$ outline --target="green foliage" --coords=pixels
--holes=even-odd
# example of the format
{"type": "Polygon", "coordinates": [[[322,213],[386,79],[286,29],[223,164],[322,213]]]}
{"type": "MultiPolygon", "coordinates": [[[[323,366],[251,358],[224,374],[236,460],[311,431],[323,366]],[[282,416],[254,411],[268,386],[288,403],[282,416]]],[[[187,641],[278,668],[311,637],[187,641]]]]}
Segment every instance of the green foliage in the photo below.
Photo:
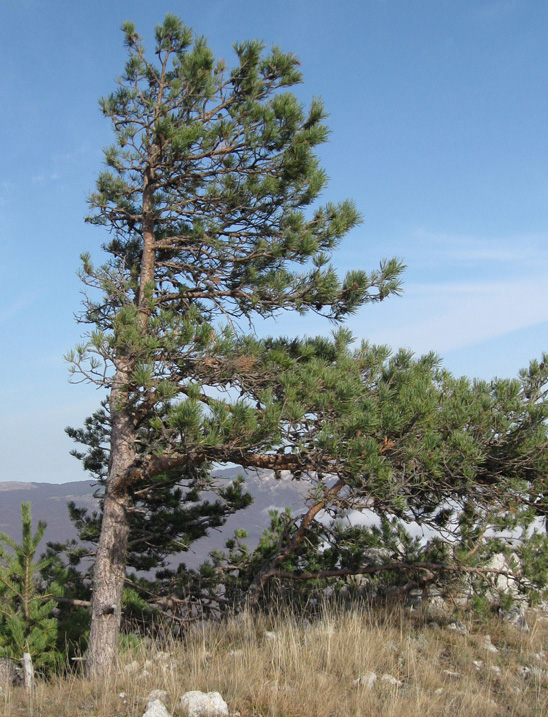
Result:
{"type": "Polygon", "coordinates": [[[62,588],[54,581],[45,588],[41,585],[39,573],[47,567],[48,559],[35,561],[36,553],[46,527],[45,523],[39,522],[35,534],[32,533],[30,503],[23,503],[21,507],[22,519],[22,543],[18,544],[4,533],[0,534],[0,656],[20,660],[25,652],[30,654],[34,665],[40,670],[46,671],[58,664],[62,656],[57,647],[58,623],[53,614],[56,604],[55,597],[59,597],[62,588]]]}
{"type": "MultiPolygon", "coordinates": [[[[235,45],[236,63],[231,70],[175,16],[169,14],[155,32],[156,49],[150,59],[131,22],[122,27],[129,58],[116,90],[100,102],[115,135],[91,198],[89,222],[110,231],[105,264],[98,266],[83,254],[81,276],[89,290],[80,319],[92,327],[85,340],[68,355],[73,375],[110,391],[108,401],[79,429],[68,433],[86,448],[75,454],[100,481],[101,509],[115,501],[124,506],[130,567],[139,570],[159,569],[153,584],[134,578],[139,601],[147,591],[193,612],[195,597],[217,607],[238,597],[262,575],[298,578],[306,573],[322,585],[326,570],[336,579],[371,568],[365,557],[377,549],[411,567],[391,568],[383,579],[398,590],[411,574],[421,574],[420,563],[473,570],[507,547],[500,535],[530,536],[536,518],[546,519],[548,361],[535,362],[515,380],[474,381],[449,375],[435,355],[421,357],[364,343],[355,348],[350,331],[338,328],[332,338],[255,339],[252,322],[287,311],[316,312],[339,323],[362,306],[400,292],[401,261],[385,260],[372,273],[356,269],[339,278],[331,263],[332,252],[361,218],[352,202],[316,204],[328,181],[316,152],[327,137],[324,108],[317,98],[306,109],[288,89],[301,79],[297,58],[274,47],[269,52],[256,40],[235,45]],[[210,475],[211,466],[229,464],[289,471],[294,479],[308,479],[311,489],[303,516],[277,515],[256,551],[249,553],[241,534],[199,571],[167,570],[164,561],[250,502],[240,484],[215,487],[210,475]],[[378,523],[368,528],[347,527],[341,522],[350,511],[370,511],[378,523]],[[436,538],[420,544],[407,534],[411,524],[436,533],[436,538]]],[[[101,528],[101,514],[91,515],[71,508],[82,538],[95,543],[101,528]]],[[[534,535],[529,552],[523,551],[524,572],[544,576],[540,539],[534,535]]]]}

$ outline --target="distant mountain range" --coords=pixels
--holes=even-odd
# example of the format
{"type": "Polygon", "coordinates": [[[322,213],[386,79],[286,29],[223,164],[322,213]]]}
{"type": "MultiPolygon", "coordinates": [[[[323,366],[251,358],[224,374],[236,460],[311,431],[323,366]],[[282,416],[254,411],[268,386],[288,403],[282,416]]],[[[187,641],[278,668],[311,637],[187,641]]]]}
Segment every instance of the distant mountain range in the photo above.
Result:
{"type": "MultiPolygon", "coordinates": [[[[200,564],[212,549],[222,549],[226,540],[239,528],[245,528],[250,536],[247,542],[250,547],[256,546],[262,533],[269,524],[268,510],[273,509],[283,510],[288,505],[295,514],[302,512],[308,487],[307,482],[297,482],[285,477],[280,480],[275,479],[272,471],[245,472],[237,467],[215,472],[217,479],[229,481],[242,473],[246,475],[246,486],[254,500],[251,506],[229,517],[225,525],[220,529],[213,530],[209,535],[194,543],[189,552],[181,554],[181,561],[192,567],[200,564]]],[[[78,537],[68,515],[67,502],[72,501],[78,505],[92,510],[98,506],[94,494],[97,485],[89,480],[59,484],[10,482],[0,482],[0,532],[5,532],[17,542],[21,541],[21,518],[20,503],[30,502],[34,527],[40,519],[48,523],[43,541],[44,549],[46,542],[59,542],[78,537]]]]}

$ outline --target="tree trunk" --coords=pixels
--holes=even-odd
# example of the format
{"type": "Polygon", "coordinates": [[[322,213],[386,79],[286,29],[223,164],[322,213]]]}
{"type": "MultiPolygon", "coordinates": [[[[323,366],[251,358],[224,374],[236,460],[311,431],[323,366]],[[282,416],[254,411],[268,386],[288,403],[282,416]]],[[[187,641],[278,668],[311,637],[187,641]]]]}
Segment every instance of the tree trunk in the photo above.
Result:
{"type": "MultiPolygon", "coordinates": [[[[111,434],[110,459],[100,536],[94,568],[91,624],[86,669],[88,677],[98,677],[108,674],[115,666],[121,619],[122,595],[126,572],[129,526],[127,511],[129,501],[127,479],[136,459],[134,440],[135,436],[130,403],[128,399],[132,364],[131,357],[121,354],[110,394],[111,434]]],[[[141,330],[145,333],[150,315],[150,300],[154,283],[155,253],[153,186],[152,182],[154,174],[153,166],[158,149],[153,142],[149,151],[149,164],[144,174],[142,223],[143,227],[143,242],[137,302],[141,330]]]]}
{"type": "MultiPolygon", "coordinates": [[[[91,605],[91,624],[86,666],[88,677],[98,677],[108,674],[115,665],[121,618],[122,595],[126,572],[127,550],[129,523],[127,514],[128,498],[125,488],[117,489],[133,463],[135,458],[132,443],[133,433],[130,420],[124,409],[125,396],[123,390],[113,387],[110,399],[112,420],[110,461],[106,492],[104,500],[100,539],[98,544],[93,576],[93,591],[91,605]]],[[[126,376],[119,370],[115,386],[124,386],[126,376]]]]}
{"type": "Polygon", "coordinates": [[[121,604],[125,575],[129,524],[123,502],[107,494],[104,501],[102,527],[94,569],[91,624],[86,666],[88,676],[95,677],[107,674],[115,664],[121,617],[121,604]]]}

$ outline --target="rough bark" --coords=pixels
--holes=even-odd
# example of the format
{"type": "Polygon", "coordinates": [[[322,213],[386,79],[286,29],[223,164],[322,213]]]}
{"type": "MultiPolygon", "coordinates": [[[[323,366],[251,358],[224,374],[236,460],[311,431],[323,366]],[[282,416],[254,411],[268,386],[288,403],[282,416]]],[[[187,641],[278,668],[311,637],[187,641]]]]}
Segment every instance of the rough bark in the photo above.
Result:
{"type": "MultiPolygon", "coordinates": [[[[113,414],[111,441],[111,454],[106,492],[104,500],[100,539],[98,545],[93,577],[92,609],[90,634],[86,668],[89,677],[99,677],[109,672],[115,663],[121,618],[121,606],[126,567],[129,524],[126,511],[128,499],[125,491],[117,493],[117,480],[123,477],[134,461],[131,437],[132,433],[129,417],[124,413],[123,406],[115,404],[123,399],[118,388],[113,388],[110,401],[112,409],[118,409],[113,414]]],[[[119,371],[118,382],[124,379],[124,372],[119,371]]]]}

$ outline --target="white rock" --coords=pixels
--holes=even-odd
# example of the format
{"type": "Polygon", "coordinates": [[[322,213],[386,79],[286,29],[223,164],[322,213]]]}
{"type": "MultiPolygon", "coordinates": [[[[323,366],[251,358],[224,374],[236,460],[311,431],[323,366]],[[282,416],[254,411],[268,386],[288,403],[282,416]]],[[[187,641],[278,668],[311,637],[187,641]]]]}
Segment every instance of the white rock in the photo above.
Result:
{"type": "Polygon", "coordinates": [[[464,634],[468,634],[468,629],[463,623],[459,621],[455,621],[448,625],[447,629],[460,632],[460,633],[464,634]]]}
{"type": "Polygon", "coordinates": [[[168,693],[164,690],[156,689],[151,691],[147,698],[147,704],[155,700],[159,700],[165,703],[168,699],[168,693]]]}
{"type": "Polygon", "coordinates": [[[434,694],[439,696],[439,695],[443,694],[444,690],[442,687],[441,687],[434,690],[434,694]]]}
{"type": "Polygon", "coordinates": [[[10,659],[6,658],[0,658],[0,683],[2,686],[13,685],[18,681],[19,672],[17,668],[16,663],[10,659]]]}
{"type": "Polygon", "coordinates": [[[510,624],[524,632],[529,634],[530,630],[524,611],[524,604],[517,603],[509,610],[502,611],[500,615],[510,624]]]}
{"type": "Polygon", "coordinates": [[[170,653],[162,651],[159,651],[153,655],[153,660],[157,662],[165,662],[171,659],[173,657],[170,653]]]}
{"type": "Polygon", "coordinates": [[[441,672],[448,678],[451,679],[458,679],[461,677],[461,673],[457,672],[446,669],[441,672]]]}
{"type": "Polygon", "coordinates": [[[428,611],[434,615],[443,616],[448,614],[451,610],[446,601],[439,595],[435,595],[429,600],[428,607],[428,611]]]}
{"type": "Polygon", "coordinates": [[[270,642],[276,641],[278,638],[278,634],[272,631],[265,631],[262,636],[265,641],[270,642]]]}
{"type": "Polygon", "coordinates": [[[131,674],[139,670],[140,666],[139,662],[135,661],[125,666],[124,670],[127,674],[131,674]]]}
{"type": "Polygon", "coordinates": [[[146,710],[142,717],[171,717],[164,704],[160,700],[156,699],[149,702],[146,710]]]}
{"type": "Polygon", "coordinates": [[[498,600],[498,591],[514,597],[519,597],[518,581],[512,576],[520,569],[519,562],[515,555],[511,561],[507,556],[502,553],[494,554],[485,566],[488,569],[497,571],[498,570],[508,573],[507,575],[494,573],[492,578],[494,583],[495,591],[489,591],[488,597],[493,601],[498,600]]]}
{"type": "Polygon", "coordinates": [[[494,645],[492,644],[490,635],[485,635],[485,639],[483,647],[484,650],[494,653],[498,653],[498,648],[494,645]]]}
{"type": "Polygon", "coordinates": [[[403,683],[392,675],[386,673],[381,676],[381,681],[385,683],[398,688],[402,687],[403,683]]]}
{"type": "Polygon", "coordinates": [[[200,691],[191,691],[184,694],[181,698],[180,704],[186,717],[228,717],[229,713],[227,704],[218,692],[212,692],[204,693],[200,691]]]}
{"type": "Polygon", "coordinates": [[[500,676],[501,674],[501,668],[495,665],[491,665],[490,667],[490,671],[497,676],[500,676]]]}
{"type": "Polygon", "coordinates": [[[146,679],[150,677],[151,677],[151,673],[146,669],[143,669],[139,675],[139,679],[146,679]]]}
{"type": "Polygon", "coordinates": [[[472,662],[474,666],[477,670],[479,670],[483,667],[483,663],[484,664],[482,660],[473,660],[472,662]]]}
{"type": "Polygon", "coordinates": [[[357,686],[362,686],[369,690],[373,688],[374,685],[377,680],[377,676],[375,672],[370,671],[365,673],[358,678],[353,680],[353,684],[357,686]]]}

